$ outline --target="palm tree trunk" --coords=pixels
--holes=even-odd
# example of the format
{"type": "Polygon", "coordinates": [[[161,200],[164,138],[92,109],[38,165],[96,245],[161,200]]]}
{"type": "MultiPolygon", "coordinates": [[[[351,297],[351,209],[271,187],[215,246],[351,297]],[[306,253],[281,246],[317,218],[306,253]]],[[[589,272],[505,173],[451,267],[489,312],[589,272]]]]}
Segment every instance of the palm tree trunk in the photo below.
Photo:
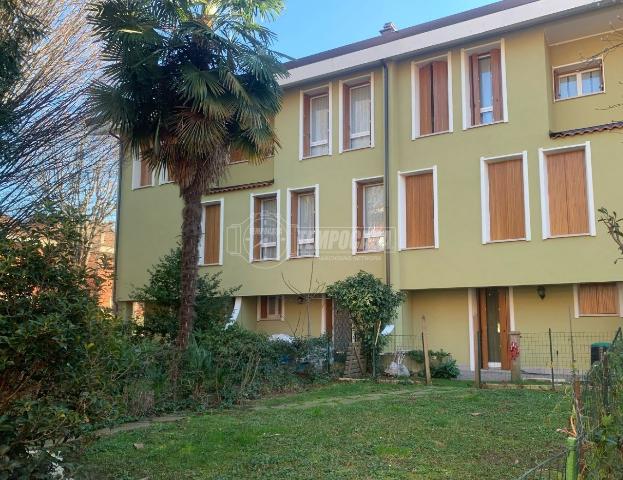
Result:
{"type": "Polygon", "coordinates": [[[202,191],[199,179],[195,179],[189,186],[182,190],[182,196],[184,203],[182,214],[181,274],[180,287],[180,309],[178,314],[179,324],[177,343],[179,351],[183,351],[187,348],[195,317],[195,306],[198,270],[198,260],[199,254],[198,250],[201,231],[201,199],[202,191]]]}

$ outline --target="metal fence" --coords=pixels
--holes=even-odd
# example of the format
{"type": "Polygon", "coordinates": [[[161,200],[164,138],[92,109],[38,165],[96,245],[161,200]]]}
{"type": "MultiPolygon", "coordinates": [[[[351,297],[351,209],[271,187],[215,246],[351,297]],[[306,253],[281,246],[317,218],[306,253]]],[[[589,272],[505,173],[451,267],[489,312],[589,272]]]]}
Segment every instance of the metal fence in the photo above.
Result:
{"type": "Polygon", "coordinates": [[[552,332],[550,328],[549,332],[531,333],[521,333],[521,365],[522,373],[529,378],[541,378],[555,382],[570,381],[574,375],[580,375],[586,373],[591,368],[591,346],[596,343],[611,341],[615,334],[614,332],[552,332]]]}
{"type": "MultiPolygon", "coordinates": [[[[601,359],[591,364],[590,347],[588,359],[589,366],[583,375],[574,377],[573,396],[574,423],[570,429],[575,431],[575,436],[567,439],[567,447],[522,475],[518,480],[564,479],[564,480],[621,478],[623,466],[611,465],[587,468],[583,457],[586,453],[586,446],[603,436],[604,419],[607,417],[610,423],[613,416],[622,415],[621,406],[623,402],[623,334],[620,328],[613,337],[601,359]],[[609,475],[608,471],[617,473],[609,475]]],[[[572,342],[571,360],[577,362],[575,351],[578,344],[575,340],[577,333],[572,342]]],[[[596,342],[593,334],[584,340],[589,345],[596,342]]],[[[619,453],[613,463],[620,463],[619,453]]]]}

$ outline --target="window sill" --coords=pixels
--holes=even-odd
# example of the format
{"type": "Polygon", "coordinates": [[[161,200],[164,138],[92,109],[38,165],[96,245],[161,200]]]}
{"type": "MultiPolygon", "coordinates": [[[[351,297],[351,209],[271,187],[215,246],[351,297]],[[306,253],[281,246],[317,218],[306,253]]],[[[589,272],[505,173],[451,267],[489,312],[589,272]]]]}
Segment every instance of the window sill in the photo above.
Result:
{"type": "Polygon", "coordinates": [[[588,232],[586,233],[573,234],[563,235],[551,235],[544,237],[544,240],[555,239],[567,238],[582,237],[592,237],[597,236],[588,232]]]}
{"type": "Polygon", "coordinates": [[[360,250],[356,251],[353,255],[367,254],[375,254],[382,253],[385,251],[382,249],[378,249],[380,250],[360,250]]]}
{"type": "Polygon", "coordinates": [[[300,162],[301,161],[312,159],[332,156],[332,153],[326,153],[328,154],[323,154],[311,156],[305,156],[300,158],[300,162]]]}
{"type": "Polygon", "coordinates": [[[510,122],[506,119],[494,122],[482,124],[474,125],[470,125],[464,128],[463,130],[470,130],[497,125],[504,124],[510,122]]]}
{"type": "Polygon", "coordinates": [[[408,251],[427,250],[433,250],[438,249],[438,246],[434,245],[430,245],[432,246],[411,247],[403,247],[398,250],[401,251],[408,251]]]}
{"type": "Polygon", "coordinates": [[[428,134],[423,135],[419,135],[412,137],[412,140],[424,139],[425,138],[434,137],[453,133],[453,130],[447,130],[445,131],[435,132],[428,134]]]}
{"type": "Polygon", "coordinates": [[[276,258],[272,258],[270,259],[254,259],[253,258],[252,263],[257,263],[272,262],[276,262],[280,260],[276,258]]]}
{"type": "Polygon", "coordinates": [[[219,266],[223,266],[223,264],[221,263],[213,263],[207,264],[203,263],[199,263],[198,266],[201,267],[210,267],[219,266]]]}
{"type": "Polygon", "coordinates": [[[283,317],[279,316],[281,317],[267,318],[257,318],[257,322],[277,321],[284,321],[284,317],[283,317]]]}
{"type": "Polygon", "coordinates": [[[352,152],[369,149],[373,149],[375,147],[373,144],[367,146],[352,148],[346,149],[342,149],[340,152],[340,154],[352,152]]]}
{"type": "Polygon", "coordinates": [[[303,256],[290,256],[289,255],[288,260],[293,260],[310,259],[319,258],[319,255],[307,255],[303,256]]]}
{"type": "Polygon", "coordinates": [[[560,98],[558,99],[554,98],[554,104],[571,100],[582,99],[580,98],[590,97],[598,95],[605,94],[606,93],[605,89],[602,91],[588,94],[573,96],[574,97],[560,98]]]}
{"type": "Polygon", "coordinates": [[[132,187],[132,190],[141,190],[146,189],[152,187],[154,187],[154,184],[152,184],[148,185],[138,186],[132,187]]]}
{"type": "Polygon", "coordinates": [[[577,318],[589,318],[594,317],[613,318],[621,318],[621,314],[617,313],[605,314],[591,314],[581,313],[583,314],[579,314],[577,318]]]}
{"type": "Polygon", "coordinates": [[[491,244],[509,243],[518,242],[526,242],[530,241],[530,239],[524,237],[524,238],[509,239],[491,240],[487,240],[484,245],[491,244]]]}

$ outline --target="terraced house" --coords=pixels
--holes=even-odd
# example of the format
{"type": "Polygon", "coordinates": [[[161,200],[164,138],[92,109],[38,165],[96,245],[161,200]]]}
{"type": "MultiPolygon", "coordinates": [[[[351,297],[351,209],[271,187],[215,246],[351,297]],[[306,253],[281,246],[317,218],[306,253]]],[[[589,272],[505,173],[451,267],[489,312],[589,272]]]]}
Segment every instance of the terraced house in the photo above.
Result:
{"type": "MultiPolygon", "coordinates": [[[[475,368],[477,332],[480,328],[484,367],[508,367],[508,333],[553,331],[612,332],[621,324],[623,267],[614,263],[617,251],[598,219],[597,208],[623,209],[622,179],[623,85],[623,29],[621,2],[608,0],[507,0],[399,31],[388,23],[377,37],[289,62],[289,77],[283,81],[284,107],[274,122],[282,147],[261,165],[253,165],[233,154],[228,177],[205,198],[200,272],[221,272],[225,287],[241,285],[232,317],[252,331],[306,335],[333,334],[337,323],[331,303],[323,294],[326,285],[364,269],[408,293],[395,325],[398,336],[418,333],[425,316],[431,348],[449,350],[464,368],[475,368]]],[[[130,312],[133,288],[146,282],[148,269],[176,244],[179,235],[181,204],[176,186],[142,167],[141,162],[128,160],[122,167],[119,233],[117,301],[130,312]]]]}

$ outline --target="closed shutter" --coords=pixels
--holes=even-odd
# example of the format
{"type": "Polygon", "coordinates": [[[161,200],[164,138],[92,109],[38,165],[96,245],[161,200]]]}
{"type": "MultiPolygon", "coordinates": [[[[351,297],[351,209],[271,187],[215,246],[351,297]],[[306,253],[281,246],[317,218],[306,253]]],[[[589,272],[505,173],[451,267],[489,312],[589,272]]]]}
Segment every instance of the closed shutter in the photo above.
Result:
{"type": "Polygon", "coordinates": [[[256,197],[254,199],[253,226],[254,224],[253,235],[253,260],[259,260],[260,258],[261,230],[261,199],[256,197]]]}
{"type": "Polygon", "coordinates": [[[479,54],[474,54],[470,56],[471,98],[471,113],[472,125],[478,125],[481,123],[480,116],[481,103],[480,98],[480,82],[479,59],[479,54]]]}
{"type": "Polygon", "coordinates": [[[268,297],[264,296],[263,296],[261,297],[260,298],[260,319],[267,319],[268,317],[268,297]]]}
{"type": "Polygon", "coordinates": [[[565,152],[547,155],[548,201],[549,205],[550,235],[555,236],[581,234],[589,234],[586,170],[584,150],[565,152]]]}
{"type": "Polygon", "coordinates": [[[310,96],[304,94],[303,101],[303,156],[306,157],[310,156],[311,152],[310,143],[311,132],[310,111],[310,96]]]}
{"type": "Polygon", "coordinates": [[[449,117],[448,94],[448,66],[446,61],[433,61],[432,66],[433,103],[433,110],[434,124],[433,126],[434,132],[444,132],[449,130],[449,117]]]}
{"type": "Polygon", "coordinates": [[[407,176],[405,179],[405,186],[406,244],[407,248],[414,248],[431,247],[435,245],[434,219],[434,204],[433,175],[432,172],[423,174],[407,176]]]}
{"type": "Polygon", "coordinates": [[[501,49],[492,49],[490,53],[491,57],[491,66],[493,98],[493,113],[494,121],[502,121],[503,119],[502,83],[501,54],[501,49]]]}
{"type": "Polygon", "coordinates": [[[578,286],[578,295],[579,311],[580,315],[619,315],[619,292],[617,284],[613,283],[607,283],[603,284],[582,284],[578,286]]]}
{"type": "Polygon", "coordinates": [[[504,161],[487,163],[488,175],[489,201],[489,219],[490,241],[526,238],[525,226],[525,216],[523,174],[523,159],[513,159],[504,161]]]}
{"type": "Polygon", "coordinates": [[[212,204],[204,207],[204,223],[205,227],[204,240],[204,264],[218,264],[220,261],[220,230],[221,204],[212,204]]]}
{"type": "Polygon", "coordinates": [[[152,171],[146,161],[142,160],[140,162],[140,182],[139,184],[141,187],[146,186],[151,186],[153,182],[153,178],[152,171]]]}
{"type": "Polygon", "coordinates": [[[356,183],[356,237],[357,251],[363,251],[365,248],[365,242],[363,234],[364,220],[364,186],[360,183],[356,183]]]}
{"type": "Polygon", "coordinates": [[[428,64],[419,68],[419,84],[420,106],[420,135],[425,135],[433,133],[433,78],[432,65],[428,64]]]}
{"type": "Polygon", "coordinates": [[[290,257],[298,257],[298,200],[299,196],[298,192],[291,192],[291,204],[290,208],[291,212],[290,242],[290,257]]]}
{"type": "Polygon", "coordinates": [[[342,118],[343,124],[342,132],[343,138],[343,149],[350,149],[351,147],[350,130],[350,112],[351,108],[350,95],[350,85],[343,85],[343,102],[342,106],[343,120],[342,118]]]}

